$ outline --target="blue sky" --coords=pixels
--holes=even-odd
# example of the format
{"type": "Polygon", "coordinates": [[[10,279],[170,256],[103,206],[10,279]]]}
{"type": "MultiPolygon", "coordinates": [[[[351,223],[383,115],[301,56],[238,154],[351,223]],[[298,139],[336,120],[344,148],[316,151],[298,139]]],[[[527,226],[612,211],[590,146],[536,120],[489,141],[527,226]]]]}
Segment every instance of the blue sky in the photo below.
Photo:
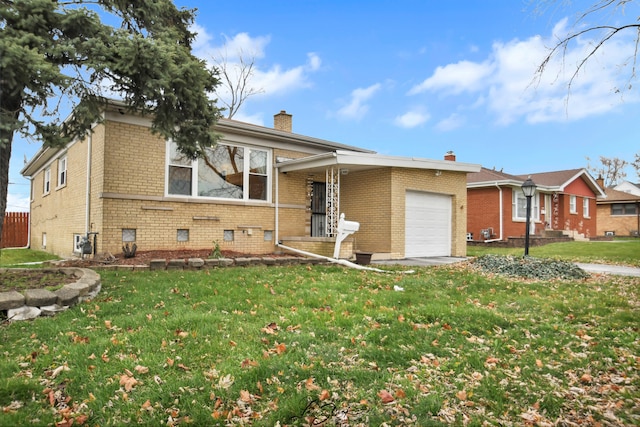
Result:
{"type": "MultiPolygon", "coordinates": [[[[373,150],[384,154],[439,159],[448,151],[454,151],[458,161],[477,164],[515,174],[521,174],[586,167],[590,157],[592,165],[599,165],[599,155],[632,161],[640,149],[640,92],[633,86],[628,90],[631,67],[622,67],[634,54],[632,34],[615,38],[576,76],[569,95],[567,83],[592,40],[586,35],[570,46],[565,56],[552,63],[538,82],[534,72],[557,37],[575,29],[576,17],[595,1],[572,2],[515,0],[425,1],[421,0],[367,1],[324,0],[306,1],[263,0],[236,2],[177,0],[176,5],[198,9],[194,31],[198,31],[193,53],[212,63],[224,53],[231,71],[239,51],[256,62],[251,86],[261,93],[249,98],[234,119],[272,127],[273,115],[284,109],[293,116],[293,132],[373,150]]],[[[29,184],[19,173],[25,157],[30,159],[40,147],[16,137],[10,171],[8,210],[28,210],[29,184]]],[[[578,26],[628,23],[640,17],[640,5],[634,1],[623,13],[587,16],[578,26]]],[[[626,168],[627,180],[640,181],[633,168],[626,168]]]]}

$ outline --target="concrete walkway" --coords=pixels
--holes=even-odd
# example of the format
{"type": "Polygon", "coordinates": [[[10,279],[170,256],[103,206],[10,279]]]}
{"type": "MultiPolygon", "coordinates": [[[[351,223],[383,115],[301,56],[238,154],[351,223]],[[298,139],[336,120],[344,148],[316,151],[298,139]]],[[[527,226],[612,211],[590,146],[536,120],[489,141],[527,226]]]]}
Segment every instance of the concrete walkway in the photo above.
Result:
{"type": "MultiPolygon", "coordinates": [[[[379,260],[372,261],[372,264],[387,265],[422,266],[433,266],[451,264],[467,261],[469,258],[459,257],[424,257],[422,258],[409,258],[398,260],[379,260]]],[[[576,263],[577,266],[589,273],[619,275],[636,277],[640,277],[640,268],[624,266],[601,264],[576,263]]]]}

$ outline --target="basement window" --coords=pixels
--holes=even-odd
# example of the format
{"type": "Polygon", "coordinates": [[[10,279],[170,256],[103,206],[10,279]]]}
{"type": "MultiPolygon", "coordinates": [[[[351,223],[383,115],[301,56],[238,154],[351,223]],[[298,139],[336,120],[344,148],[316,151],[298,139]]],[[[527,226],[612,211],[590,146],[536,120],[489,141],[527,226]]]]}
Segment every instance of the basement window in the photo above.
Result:
{"type": "Polygon", "coordinates": [[[234,230],[224,230],[223,240],[226,242],[230,242],[234,241],[234,230]]]}
{"type": "Polygon", "coordinates": [[[178,229],[177,232],[177,241],[180,242],[185,242],[189,241],[189,229],[178,229]]]}
{"type": "Polygon", "coordinates": [[[135,242],[136,240],[136,229],[122,229],[122,242],[135,242]]]}
{"type": "Polygon", "coordinates": [[[273,231],[271,230],[265,230],[264,233],[264,241],[272,241],[273,239],[273,231]]]}

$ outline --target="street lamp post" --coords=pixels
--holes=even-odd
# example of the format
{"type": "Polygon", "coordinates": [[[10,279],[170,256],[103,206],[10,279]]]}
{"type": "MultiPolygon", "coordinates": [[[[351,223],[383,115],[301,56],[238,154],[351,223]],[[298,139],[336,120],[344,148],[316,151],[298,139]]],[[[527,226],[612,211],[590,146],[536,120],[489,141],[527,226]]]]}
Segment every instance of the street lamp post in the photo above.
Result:
{"type": "Polygon", "coordinates": [[[525,242],[525,251],[524,255],[528,257],[529,249],[530,222],[531,210],[531,199],[535,193],[536,189],[535,183],[529,177],[522,185],[522,189],[523,193],[526,198],[526,219],[525,242]]]}

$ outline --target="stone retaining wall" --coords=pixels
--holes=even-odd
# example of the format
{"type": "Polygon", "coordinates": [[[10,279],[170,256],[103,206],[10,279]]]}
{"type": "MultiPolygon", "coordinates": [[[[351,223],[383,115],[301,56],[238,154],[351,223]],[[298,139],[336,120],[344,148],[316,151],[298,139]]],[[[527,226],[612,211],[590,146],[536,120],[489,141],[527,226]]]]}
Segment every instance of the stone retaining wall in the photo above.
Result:
{"type": "MultiPolygon", "coordinates": [[[[46,269],[42,271],[61,271],[68,275],[76,277],[76,282],[68,284],[57,290],[51,291],[44,289],[31,289],[20,292],[16,291],[0,292],[0,311],[6,311],[7,320],[11,321],[32,319],[41,315],[50,316],[65,310],[81,301],[95,297],[100,290],[101,284],[99,274],[92,270],[84,268],[58,268],[54,269],[46,269]]],[[[13,272],[21,269],[12,269],[13,272]]]]}
{"type": "Polygon", "coordinates": [[[258,265],[275,266],[289,265],[312,264],[319,264],[329,262],[319,258],[311,258],[292,256],[282,256],[278,257],[245,257],[231,258],[209,259],[194,258],[184,259],[155,259],[150,261],[148,265],[107,265],[93,267],[97,269],[108,270],[142,271],[149,270],[193,270],[219,268],[245,266],[254,266],[258,265]]]}

